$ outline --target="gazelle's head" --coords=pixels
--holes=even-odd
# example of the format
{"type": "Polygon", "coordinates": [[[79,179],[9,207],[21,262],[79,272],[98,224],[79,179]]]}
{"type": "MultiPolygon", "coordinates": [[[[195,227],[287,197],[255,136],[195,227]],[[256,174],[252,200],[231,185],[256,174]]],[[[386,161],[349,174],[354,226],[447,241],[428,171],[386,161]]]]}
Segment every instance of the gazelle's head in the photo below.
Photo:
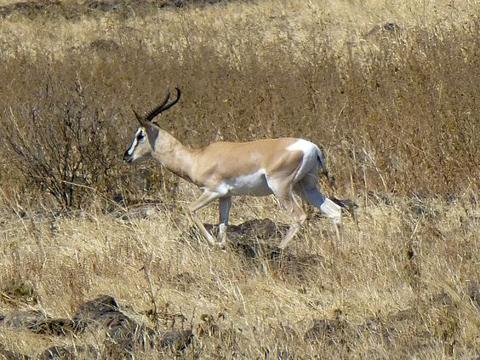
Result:
{"type": "Polygon", "coordinates": [[[161,113],[174,105],[179,101],[181,94],[180,90],[176,87],[177,96],[175,100],[169,103],[168,103],[170,96],[170,92],[168,92],[161,104],[145,115],[140,115],[134,110],[135,115],[141,126],[137,130],[131,144],[124,154],[124,162],[131,163],[135,161],[151,154],[159,133],[159,127],[152,120],[161,113]]]}

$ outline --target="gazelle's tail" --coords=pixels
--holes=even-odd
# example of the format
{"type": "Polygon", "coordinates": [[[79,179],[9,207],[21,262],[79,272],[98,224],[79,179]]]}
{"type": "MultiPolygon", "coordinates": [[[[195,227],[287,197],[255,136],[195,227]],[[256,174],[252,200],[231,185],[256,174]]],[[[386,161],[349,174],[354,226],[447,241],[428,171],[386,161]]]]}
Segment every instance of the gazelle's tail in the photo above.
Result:
{"type": "Polygon", "coordinates": [[[326,176],[330,186],[335,189],[336,187],[335,178],[330,174],[323,151],[318,147],[317,148],[317,158],[320,164],[321,171],[319,172],[323,175],[326,176]]]}
{"type": "MultiPolygon", "coordinates": [[[[348,212],[354,219],[356,223],[358,223],[357,214],[359,206],[352,200],[347,199],[341,200],[333,196],[330,201],[341,208],[344,211],[348,212]]],[[[330,186],[335,190],[336,188],[335,179],[330,173],[328,169],[323,151],[318,147],[317,154],[317,158],[320,164],[321,169],[320,172],[321,174],[326,176],[330,186]]]]}

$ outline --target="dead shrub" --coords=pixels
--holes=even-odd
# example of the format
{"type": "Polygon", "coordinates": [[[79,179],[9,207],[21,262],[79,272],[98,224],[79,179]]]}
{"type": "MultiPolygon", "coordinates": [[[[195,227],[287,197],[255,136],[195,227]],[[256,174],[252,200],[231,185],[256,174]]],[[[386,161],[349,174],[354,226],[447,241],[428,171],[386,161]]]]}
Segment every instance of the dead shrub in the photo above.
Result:
{"type": "Polygon", "coordinates": [[[12,160],[11,165],[17,167],[25,177],[29,187],[36,190],[48,192],[62,209],[80,208],[98,191],[103,192],[108,189],[108,178],[111,174],[113,166],[112,158],[116,155],[111,152],[108,141],[108,129],[98,109],[88,109],[84,96],[81,83],[77,80],[68,91],[73,97],[62,102],[56,97],[56,84],[47,83],[45,90],[39,94],[36,104],[32,104],[22,111],[19,117],[11,112],[10,121],[2,122],[2,139],[12,160]]]}

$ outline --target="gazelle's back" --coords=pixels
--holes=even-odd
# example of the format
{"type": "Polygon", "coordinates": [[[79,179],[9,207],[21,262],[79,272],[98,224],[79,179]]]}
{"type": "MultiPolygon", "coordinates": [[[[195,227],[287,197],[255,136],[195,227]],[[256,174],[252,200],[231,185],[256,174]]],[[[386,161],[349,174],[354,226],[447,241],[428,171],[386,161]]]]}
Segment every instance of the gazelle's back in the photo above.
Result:
{"type": "Polygon", "coordinates": [[[224,165],[230,163],[234,163],[235,168],[243,173],[247,173],[250,171],[246,168],[252,167],[252,170],[259,167],[268,168],[270,164],[287,152],[287,148],[299,140],[294,138],[279,138],[277,139],[266,139],[247,142],[219,142],[213,143],[200,150],[202,160],[220,162],[224,165]],[[242,166],[239,168],[240,162],[242,166]]]}
{"type": "Polygon", "coordinates": [[[202,149],[198,152],[196,166],[201,177],[200,182],[206,185],[213,186],[217,183],[227,180],[235,181],[238,177],[244,177],[255,174],[263,174],[269,176],[282,176],[287,173],[292,173],[303,164],[303,159],[317,160],[312,158],[314,157],[318,148],[315,144],[305,140],[294,138],[279,138],[277,139],[269,139],[238,143],[234,142],[219,142],[213,143],[202,149]]]}

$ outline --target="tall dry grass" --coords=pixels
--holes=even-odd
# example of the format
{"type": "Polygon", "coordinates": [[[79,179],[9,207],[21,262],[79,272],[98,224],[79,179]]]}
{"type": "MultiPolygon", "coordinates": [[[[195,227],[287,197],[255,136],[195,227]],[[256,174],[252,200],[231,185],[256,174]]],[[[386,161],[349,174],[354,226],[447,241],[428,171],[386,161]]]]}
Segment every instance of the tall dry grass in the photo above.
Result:
{"type": "MultiPolygon", "coordinates": [[[[477,114],[479,25],[477,4],[427,1],[307,2],[286,1],[242,2],[177,9],[127,8],[139,11],[85,12],[69,18],[64,15],[12,15],[1,21],[0,113],[1,147],[0,294],[12,295],[11,289],[28,287],[34,300],[0,301],[0,315],[27,308],[42,309],[53,316],[71,317],[78,305],[104,292],[113,295],[134,318],[151,325],[151,286],[164,316],[182,313],[191,327],[195,330],[194,345],[176,356],[190,358],[311,358],[316,357],[399,358],[472,358],[478,355],[478,239],[479,119],[477,114]],[[233,245],[225,252],[213,250],[190,232],[184,205],[197,194],[193,189],[150,162],[127,168],[120,160],[136,125],[130,109],[149,110],[174,85],[183,89],[182,102],[160,119],[161,125],[190,146],[202,146],[217,139],[236,140],[283,136],[306,137],[324,146],[338,185],[337,196],[356,199],[362,206],[358,225],[347,217],[344,242],[336,244],[329,224],[313,215],[283,259],[272,261],[267,255],[250,259],[233,245]],[[56,201],[43,177],[28,171],[34,163],[52,172],[47,177],[79,201],[71,203],[56,201]],[[145,219],[135,217],[133,205],[155,200],[156,204],[145,219]],[[80,123],[80,137],[72,137],[66,118],[80,123]],[[67,151],[65,144],[94,154],[79,160],[78,153],[67,151]],[[21,144],[34,156],[23,157],[8,143],[21,144]],[[315,319],[329,321],[317,324],[317,342],[310,331],[315,319]],[[144,267],[151,269],[151,282],[145,276],[144,267]],[[56,211],[70,206],[70,213],[56,211]]],[[[0,342],[12,350],[34,356],[50,345],[92,343],[101,351],[104,345],[100,339],[45,337],[0,327],[0,342]]],[[[267,217],[279,223],[289,221],[269,199],[237,199],[232,214],[233,223],[267,217]]],[[[144,358],[174,355],[151,352],[137,355],[144,358]]],[[[216,219],[216,209],[206,209],[205,220],[216,219]]]]}
{"type": "MultiPolygon", "coordinates": [[[[296,136],[308,138],[325,146],[343,192],[353,197],[370,190],[406,195],[414,193],[425,195],[456,196],[477,188],[478,170],[478,120],[475,112],[478,77],[478,61],[475,53],[478,46],[478,21],[476,17],[464,18],[462,22],[428,27],[424,24],[402,25],[398,31],[379,29],[361,39],[344,43],[340,48],[330,30],[329,17],[316,7],[304,6],[302,17],[290,8],[300,5],[291,3],[276,11],[293,11],[292,19],[310,19],[297,31],[294,25],[271,32],[270,17],[254,25],[242,17],[232,23],[210,24],[221,11],[234,19],[238,5],[216,7],[211,10],[188,10],[150,18],[134,18],[112,24],[116,40],[91,41],[81,37],[100,26],[86,26],[83,32],[78,28],[84,23],[54,22],[74,32],[69,42],[62,30],[55,36],[50,31],[24,34],[20,43],[10,39],[4,44],[2,74],[5,86],[2,92],[2,123],[8,123],[15,119],[27,138],[33,108],[45,123],[60,121],[66,115],[57,111],[76,98],[75,84],[82,85],[87,114],[97,114],[110,130],[106,140],[113,154],[121,154],[134,125],[130,108],[147,109],[154,105],[168,87],[180,86],[185,94],[180,106],[165,117],[164,126],[185,142],[195,146],[204,145],[218,138],[229,140],[246,140],[263,137],[296,136]],[[165,20],[165,15],[173,18],[162,41],[155,38],[147,21],[165,20]],[[125,25],[137,21],[136,29],[125,25]]],[[[114,185],[125,171],[116,161],[118,172],[109,179],[114,185]]],[[[120,191],[118,184],[108,187],[120,191]]],[[[359,31],[347,29],[354,35],[359,31]]]]}

